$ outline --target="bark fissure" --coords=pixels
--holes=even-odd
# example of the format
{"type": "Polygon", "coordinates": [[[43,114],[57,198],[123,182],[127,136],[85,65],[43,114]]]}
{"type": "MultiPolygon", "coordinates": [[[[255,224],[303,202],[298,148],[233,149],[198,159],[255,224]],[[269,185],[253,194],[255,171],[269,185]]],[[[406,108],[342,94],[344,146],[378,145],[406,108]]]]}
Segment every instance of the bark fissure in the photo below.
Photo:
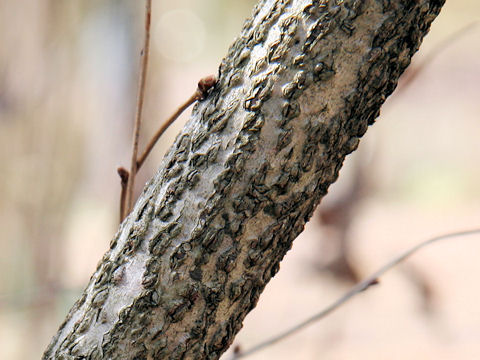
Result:
{"type": "Polygon", "coordinates": [[[354,1],[262,0],[257,6],[220,66],[218,80],[209,97],[196,105],[189,121],[162,162],[159,171],[145,188],[133,211],[123,223],[91,279],[82,297],[74,306],[44,355],[44,359],[181,359],[216,359],[226,350],[241,327],[245,316],[254,307],[263,288],[279,268],[279,263],[327,190],[337,177],[345,156],[356,149],[360,138],[374,121],[385,98],[394,90],[399,76],[406,67],[444,2],[423,0],[398,2],[384,0],[354,1]]]}

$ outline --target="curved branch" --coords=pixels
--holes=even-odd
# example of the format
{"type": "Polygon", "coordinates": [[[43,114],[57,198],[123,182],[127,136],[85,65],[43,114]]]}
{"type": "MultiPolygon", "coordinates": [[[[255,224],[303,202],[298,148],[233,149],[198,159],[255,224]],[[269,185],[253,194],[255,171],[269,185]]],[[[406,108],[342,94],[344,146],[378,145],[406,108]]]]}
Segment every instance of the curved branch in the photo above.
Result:
{"type": "Polygon", "coordinates": [[[279,342],[303,329],[308,326],[324,318],[340,307],[355,296],[366,290],[372,286],[378,284],[380,276],[381,276],[394,267],[408,258],[421,249],[436,242],[457,237],[473,235],[479,235],[480,229],[455,232],[438,236],[422,242],[408,249],[388,262],[379,269],[365,279],[354,286],[346,293],[331,304],[312,316],[280,334],[260,343],[245,351],[233,355],[230,359],[233,360],[243,358],[253,354],[279,342]]]}

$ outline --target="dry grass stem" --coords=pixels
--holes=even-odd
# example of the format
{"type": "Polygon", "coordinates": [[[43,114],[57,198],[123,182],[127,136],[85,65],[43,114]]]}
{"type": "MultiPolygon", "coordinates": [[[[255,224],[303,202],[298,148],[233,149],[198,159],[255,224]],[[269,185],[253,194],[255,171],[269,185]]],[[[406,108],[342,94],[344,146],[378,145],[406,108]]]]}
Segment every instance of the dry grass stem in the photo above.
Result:
{"type": "Polygon", "coordinates": [[[474,235],[480,234],[480,229],[469,230],[457,232],[441,235],[422,242],[410,248],[394,258],[364,280],[351,288],[347,293],[319,312],[298,324],[280,334],[273,337],[243,352],[233,355],[229,360],[234,360],[249,356],[274,344],[294,334],[313,323],[324,318],[340,307],[350,299],[369,288],[373,285],[378,284],[380,276],[397,265],[402,262],[421,249],[436,242],[456,237],[474,235]]]}
{"type": "Polygon", "coordinates": [[[125,202],[121,218],[124,219],[131,210],[133,205],[133,195],[135,180],[135,176],[137,172],[137,159],[139,136],[141,125],[144,98],[148,64],[150,36],[151,12],[151,8],[152,0],[146,0],[145,15],[145,30],[144,43],[142,51],[142,58],[138,92],[133,137],[132,153],[130,171],[127,184],[125,202]]]}

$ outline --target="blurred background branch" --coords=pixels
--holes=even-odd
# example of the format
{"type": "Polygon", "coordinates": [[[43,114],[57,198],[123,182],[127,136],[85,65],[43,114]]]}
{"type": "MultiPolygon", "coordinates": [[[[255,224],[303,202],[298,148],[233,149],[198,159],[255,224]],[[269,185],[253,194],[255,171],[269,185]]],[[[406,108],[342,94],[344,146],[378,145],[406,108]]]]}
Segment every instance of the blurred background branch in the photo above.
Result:
{"type": "Polygon", "coordinates": [[[137,158],[140,134],[145,93],[145,88],[147,76],[149,54],[150,50],[150,38],[151,16],[152,0],[145,0],[145,13],[144,40],[141,55],[141,63],[139,79],[137,101],[136,106],[132,145],[132,152],[130,164],[130,170],[125,190],[126,194],[125,197],[121,195],[121,201],[124,200],[126,204],[121,204],[121,209],[123,209],[121,216],[123,220],[132,209],[134,200],[134,187],[137,170],[137,158]]]}
{"type": "Polygon", "coordinates": [[[480,229],[474,229],[441,235],[424,241],[414,246],[395,257],[365,279],[354,286],[350,290],[327,307],[318,312],[289,329],[260,343],[245,351],[238,351],[232,356],[232,360],[243,358],[251,355],[269,347],[297,333],[310,325],[323,319],[334,311],[337,310],[348,301],[357,295],[375,285],[379,284],[381,276],[416,253],[419,250],[436,242],[449,239],[480,234],[480,229]]]}

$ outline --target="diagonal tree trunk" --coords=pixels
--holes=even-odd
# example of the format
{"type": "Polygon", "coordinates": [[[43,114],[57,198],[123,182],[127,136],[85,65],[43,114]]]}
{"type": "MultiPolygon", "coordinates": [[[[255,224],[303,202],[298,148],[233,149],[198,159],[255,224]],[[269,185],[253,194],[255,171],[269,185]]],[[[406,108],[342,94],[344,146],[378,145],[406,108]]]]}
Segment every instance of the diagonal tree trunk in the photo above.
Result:
{"type": "Polygon", "coordinates": [[[360,138],[374,121],[384,100],[395,88],[398,78],[407,65],[443,4],[443,0],[330,0],[261,0],[220,66],[218,82],[208,97],[194,108],[191,118],[162,162],[158,173],[146,186],[132,213],[122,224],[82,296],[75,304],[44,354],[45,359],[217,359],[231,344],[247,313],[254,307],[265,285],[279,269],[279,263],[329,187],[336,179],[345,156],[356,149],[360,138]]]}

